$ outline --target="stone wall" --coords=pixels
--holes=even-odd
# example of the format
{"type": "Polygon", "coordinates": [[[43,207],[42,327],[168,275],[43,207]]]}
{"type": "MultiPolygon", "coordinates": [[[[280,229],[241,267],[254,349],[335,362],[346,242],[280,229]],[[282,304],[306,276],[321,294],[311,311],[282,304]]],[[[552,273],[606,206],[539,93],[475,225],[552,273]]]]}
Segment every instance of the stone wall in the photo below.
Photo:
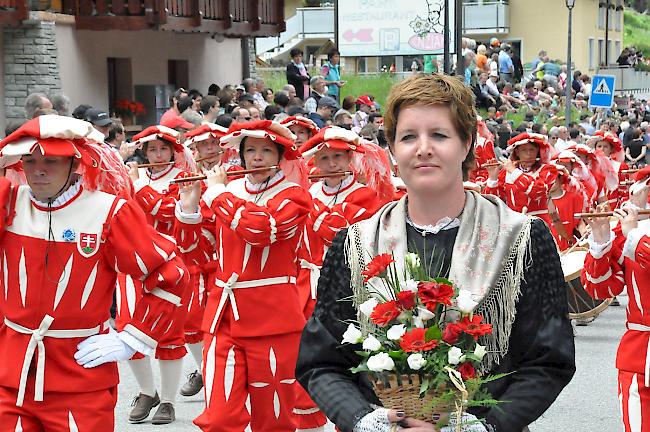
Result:
{"type": "Polygon", "coordinates": [[[256,60],[256,52],[255,37],[249,37],[245,39],[247,39],[248,45],[248,57],[247,59],[250,72],[250,77],[257,77],[256,60]]]}
{"type": "Polygon", "coordinates": [[[26,98],[30,93],[41,92],[50,95],[55,94],[61,91],[61,84],[59,72],[55,30],[55,21],[27,20],[18,28],[4,28],[4,85],[5,91],[4,98],[6,120],[23,119],[25,115],[24,107],[26,98]]]}

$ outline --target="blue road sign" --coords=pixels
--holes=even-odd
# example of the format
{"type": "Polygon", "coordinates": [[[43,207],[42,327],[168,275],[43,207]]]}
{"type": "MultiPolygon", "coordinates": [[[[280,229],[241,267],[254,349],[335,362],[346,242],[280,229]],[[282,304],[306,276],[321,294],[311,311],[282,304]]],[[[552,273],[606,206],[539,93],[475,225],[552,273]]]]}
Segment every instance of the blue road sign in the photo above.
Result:
{"type": "Polygon", "coordinates": [[[615,76],[603,75],[594,75],[592,81],[592,88],[591,95],[589,99],[589,108],[611,108],[614,100],[615,80],[615,76]]]}

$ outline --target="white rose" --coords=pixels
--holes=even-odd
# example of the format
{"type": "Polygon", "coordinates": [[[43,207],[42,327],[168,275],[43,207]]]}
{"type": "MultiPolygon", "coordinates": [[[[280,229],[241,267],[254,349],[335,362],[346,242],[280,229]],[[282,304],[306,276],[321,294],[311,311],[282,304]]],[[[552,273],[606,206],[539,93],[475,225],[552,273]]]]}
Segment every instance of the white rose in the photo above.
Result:
{"type": "Polygon", "coordinates": [[[407,362],[409,366],[412,370],[419,370],[425,365],[427,361],[424,358],[422,354],[418,353],[414,353],[414,354],[409,355],[407,359],[407,362]]]}
{"type": "Polygon", "coordinates": [[[450,365],[456,365],[460,363],[462,359],[462,357],[464,357],[461,349],[457,347],[453,347],[449,350],[448,355],[448,361],[450,365]]]}
{"type": "Polygon", "coordinates": [[[372,356],[367,360],[367,366],[371,371],[376,372],[380,372],[394,370],[395,366],[393,359],[386,353],[379,353],[372,356]]]}
{"type": "Polygon", "coordinates": [[[377,300],[373,298],[372,298],[368,300],[359,305],[358,309],[364,316],[369,317],[374,309],[378,304],[377,300]]]}
{"type": "Polygon", "coordinates": [[[486,347],[481,345],[477,344],[475,349],[474,351],[474,355],[481,361],[487,352],[486,347]]]}
{"type": "Polygon", "coordinates": [[[458,308],[462,313],[467,314],[471,313],[477,305],[478,303],[473,300],[472,295],[468,290],[460,290],[457,299],[456,298],[458,308]]]}
{"type": "Polygon", "coordinates": [[[376,351],[380,349],[381,348],[381,344],[379,340],[374,337],[374,336],[370,335],[363,341],[363,345],[362,346],[364,350],[372,351],[376,351]]]}
{"type": "Polygon", "coordinates": [[[416,253],[407,253],[405,256],[405,261],[410,267],[414,267],[416,268],[421,266],[419,255],[416,253]]]}
{"type": "Polygon", "coordinates": [[[348,329],[344,332],[342,342],[343,343],[355,344],[360,342],[362,338],[362,334],[360,330],[356,328],[353,324],[349,324],[348,329]]]}
{"type": "Polygon", "coordinates": [[[393,325],[387,332],[387,339],[395,341],[400,340],[402,336],[406,333],[406,329],[405,325],[400,324],[398,325],[393,325]]]}
{"type": "Polygon", "coordinates": [[[418,289],[418,282],[412,279],[409,279],[403,282],[403,291],[408,291],[412,292],[417,293],[418,289]]]}

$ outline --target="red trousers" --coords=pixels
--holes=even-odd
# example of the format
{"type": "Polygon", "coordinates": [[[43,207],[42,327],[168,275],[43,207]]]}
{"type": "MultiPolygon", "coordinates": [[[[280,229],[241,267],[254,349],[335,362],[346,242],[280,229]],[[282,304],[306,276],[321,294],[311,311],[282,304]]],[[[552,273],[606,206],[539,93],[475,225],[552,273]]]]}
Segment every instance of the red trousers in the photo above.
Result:
{"type": "Polygon", "coordinates": [[[93,392],[75,393],[45,392],[43,402],[35,402],[33,393],[34,383],[32,378],[28,380],[27,393],[23,406],[19,407],[15,406],[18,390],[0,386],[0,431],[41,432],[74,432],[78,431],[107,432],[114,432],[114,412],[117,400],[117,387],[93,392]]]}
{"type": "MultiPolygon", "coordinates": [[[[182,306],[175,309],[173,318],[170,325],[170,329],[159,342],[156,348],[155,354],[155,358],[161,360],[174,360],[181,359],[186,355],[187,351],[185,347],[184,328],[187,312],[187,308],[185,305],[185,296],[190,287],[187,287],[182,297],[182,306]]],[[[116,326],[118,331],[121,331],[129,322],[137,302],[142,296],[143,287],[141,282],[123,274],[118,274],[117,283],[116,301],[117,305],[116,326]]],[[[132,359],[140,359],[144,357],[141,353],[136,353],[132,359]]]]}
{"type": "Polygon", "coordinates": [[[200,273],[192,273],[189,286],[186,290],[185,296],[182,300],[183,305],[187,310],[187,315],[184,328],[184,336],[186,344],[194,344],[203,341],[203,333],[201,328],[205,306],[207,300],[206,289],[207,275],[200,273]]]}
{"type": "Polygon", "coordinates": [[[296,427],[293,414],[295,389],[295,367],[301,334],[298,332],[260,337],[231,337],[228,319],[224,317],[215,335],[206,333],[204,338],[203,371],[206,407],[203,413],[193,421],[204,431],[215,432],[243,432],[249,423],[253,432],[283,432],[294,431],[296,427]],[[250,396],[250,403],[246,402],[250,396]]]}
{"type": "Polygon", "coordinates": [[[618,379],[618,390],[625,432],[650,432],[650,388],[645,386],[643,374],[624,371],[619,370],[618,379]]]}

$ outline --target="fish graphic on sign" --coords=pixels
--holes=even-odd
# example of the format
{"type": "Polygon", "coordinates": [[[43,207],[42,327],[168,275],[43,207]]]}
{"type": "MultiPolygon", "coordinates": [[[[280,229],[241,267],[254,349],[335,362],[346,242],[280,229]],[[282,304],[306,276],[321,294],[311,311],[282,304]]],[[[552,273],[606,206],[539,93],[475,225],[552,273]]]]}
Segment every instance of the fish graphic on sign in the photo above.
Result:
{"type": "Polygon", "coordinates": [[[373,40],[372,34],[373,30],[371,27],[366,29],[361,29],[354,31],[349,29],[344,32],[343,36],[346,41],[351,42],[355,40],[355,39],[361,42],[372,42],[373,40]]]}

